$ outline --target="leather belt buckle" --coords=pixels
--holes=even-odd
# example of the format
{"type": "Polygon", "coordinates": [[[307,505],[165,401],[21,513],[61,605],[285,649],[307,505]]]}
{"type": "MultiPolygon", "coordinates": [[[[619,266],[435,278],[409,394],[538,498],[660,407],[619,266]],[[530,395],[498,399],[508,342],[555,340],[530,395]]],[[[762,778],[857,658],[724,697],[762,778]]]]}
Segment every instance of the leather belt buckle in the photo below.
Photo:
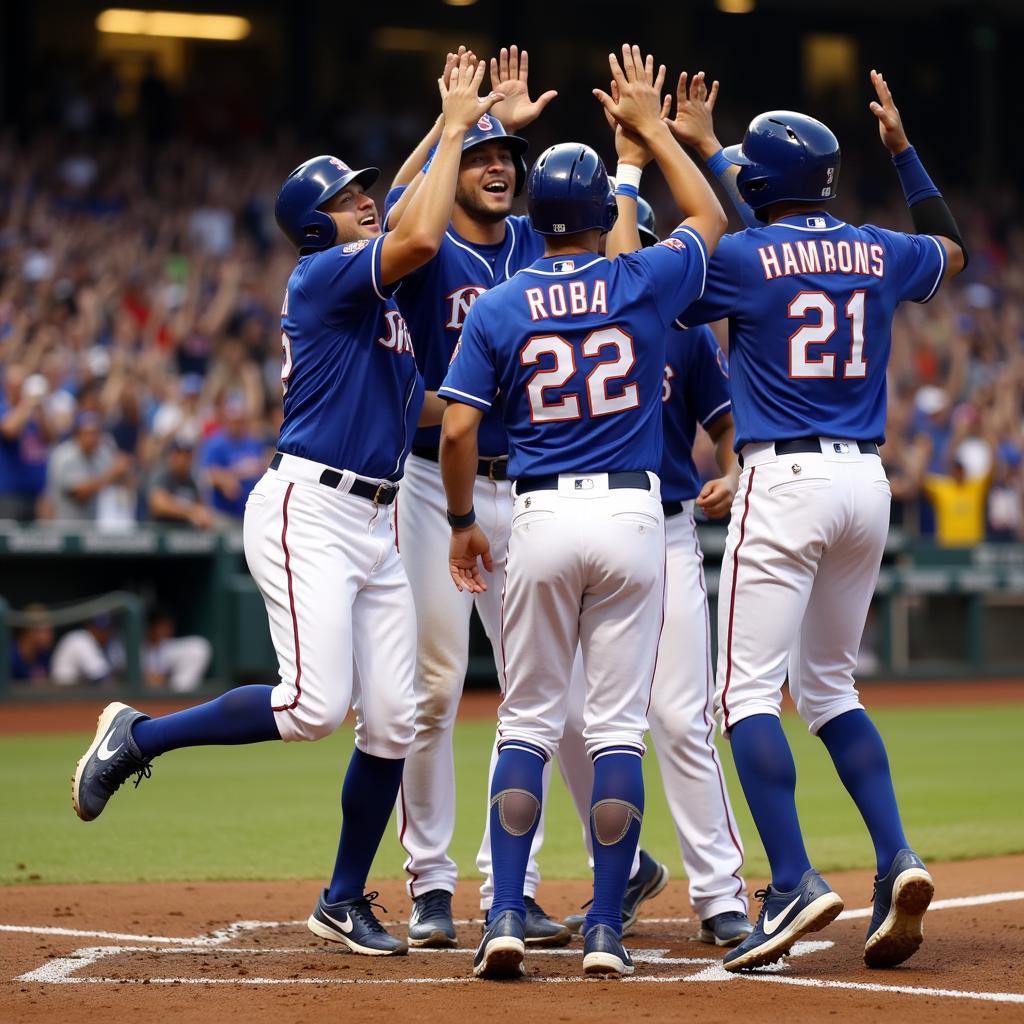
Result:
{"type": "MultiPolygon", "coordinates": [[[[389,485],[381,482],[378,486],[373,496],[372,501],[374,505],[380,505],[382,496],[386,499],[394,489],[389,485]]],[[[390,504],[390,500],[385,500],[383,504],[390,504]]]]}
{"type": "Polygon", "coordinates": [[[488,460],[488,468],[487,477],[490,482],[497,482],[501,480],[507,479],[507,468],[504,475],[500,477],[495,477],[495,468],[497,464],[502,463],[507,467],[508,457],[504,456],[488,460]]]}

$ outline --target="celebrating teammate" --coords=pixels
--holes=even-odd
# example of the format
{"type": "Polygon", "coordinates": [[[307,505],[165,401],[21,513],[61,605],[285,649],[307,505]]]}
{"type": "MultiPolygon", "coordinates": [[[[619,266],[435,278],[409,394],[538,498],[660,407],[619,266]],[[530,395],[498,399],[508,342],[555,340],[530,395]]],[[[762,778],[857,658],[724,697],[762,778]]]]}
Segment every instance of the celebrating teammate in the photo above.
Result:
{"type": "Polygon", "coordinates": [[[315,934],[367,955],[404,954],[407,944],[389,935],[375,918],[365,881],[394,803],[413,732],[414,612],[408,583],[395,547],[391,512],[424,393],[406,326],[390,297],[403,277],[430,259],[440,246],[453,201],[464,135],[501,96],[478,97],[484,71],[463,55],[448,76],[438,148],[431,168],[397,228],[382,235],[375,204],[366,191],[378,175],[377,169],[353,170],[336,157],[322,156],[305,162],[288,176],[275,203],[278,223],[300,254],[289,281],[282,313],[284,416],[276,455],[247,502],[244,526],[245,557],[264,597],[280,668],[280,684],[243,686],[198,707],[155,719],[119,703],[110,704],[100,716],[95,739],[76,767],[72,802],[83,821],[99,817],[111,795],[132,775],[148,778],[152,759],[172,749],[198,745],[320,739],[338,728],[352,702],[356,711],[356,745],[342,789],[343,824],[334,872],[307,924],[315,934]]]}
{"type": "MultiPolygon", "coordinates": [[[[474,501],[483,527],[491,539],[496,584],[483,594],[457,593],[446,572],[450,535],[438,462],[439,428],[423,427],[416,433],[397,513],[398,539],[415,600],[418,631],[416,685],[416,735],[409,753],[398,806],[399,837],[407,853],[408,891],[413,901],[408,940],[413,946],[456,946],[451,906],[458,868],[448,852],[455,825],[454,723],[468,664],[470,616],[475,603],[501,673],[500,594],[512,509],[506,429],[497,410],[481,423],[474,501]]],[[[436,256],[405,280],[395,298],[414,338],[417,360],[428,389],[436,389],[443,380],[468,311],[477,297],[532,263],[543,253],[544,241],[524,216],[510,216],[514,196],[521,192],[526,180],[526,141],[514,134],[533,120],[556,94],[549,92],[531,101],[528,89],[528,54],[512,45],[490,62],[492,86],[505,97],[466,132],[451,222],[436,256]]],[[[438,123],[401,168],[388,197],[387,224],[394,226],[425,178],[420,169],[441,131],[438,123]]],[[[531,855],[526,881],[526,941],[532,945],[563,945],[572,939],[568,928],[548,917],[535,900],[539,878],[535,857],[531,855]]],[[[490,874],[490,843],[485,831],[477,865],[487,878],[490,874]]],[[[481,891],[481,907],[486,910],[492,901],[489,881],[481,891]]],[[[543,841],[539,827],[534,848],[543,841]]]]}
{"type": "Polygon", "coordinates": [[[839,915],[844,903],[811,866],[796,817],[794,761],[778,719],[782,685],[786,678],[799,712],[823,742],[869,829],[878,862],[874,906],[863,954],[869,967],[893,966],[912,956],[922,941],[922,919],[933,894],[933,881],[904,836],[884,744],[860,703],[852,675],[887,533],[891,493],[877,451],[884,438],[887,368],[894,310],[901,300],[926,301],[967,262],[955,220],[909,143],[884,77],[872,71],[877,100],[870,105],[904,191],[916,234],[847,225],[823,209],[836,195],[840,165],[839,141],[827,127],[810,117],[787,111],[772,111],[753,119],[741,144],[720,152],[713,137],[707,104],[680,105],[673,127],[678,137],[699,149],[717,174],[729,163],[738,165],[737,190],[762,225],[724,238],[711,262],[705,295],[682,315],[688,325],[729,317],[732,396],[742,473],[733,507],[720,585],[717,708],[731,743],[741,783],[770,862],[771,878],[754,932],[724,958],[725,969],[735,971],[775,962],[804,934],[821,929],[839,915]]]}
{"type": "MultiPolygon", "coordinates": [[[[661,392],[665,358],[664,333],[677,311],[702,292],[708,247],[714,247],[726,224],[715,195],[664,126],[652,57],[643,62],[638,48],[623,47],[622,65],[610,56],[618,99],[597,91],[602,104],[653,151],[687,220],[659,245],[612,262],[597,254],[599,237],[614,225],[617,210],[604,167],[594,150],[575,142],[550,148],[535,163],[528,180],[529,220],[547,238],[543,259],[475,300],[440,395],[448,401],[441,437],[441,466],[452,529],[450,571],[458,589],[480,594],[493,565],[488,538],[475,519],[474,492],[480,424],[500,393],[516,492],[503,603],[504,699],[499,712],[499,756],[491,784],[490,825],[495,891],[485,933],[473,964],[476,976],[497,977],[520,974],[524,952],[523,876],[543,802],[542,774],[562,735],[573,656],[581,644],[587,679],[584,737],[596,766],[590,816],[595,858],[594,898],[584,926],[586,973],[631,974],[633,965],[621,942],[621,906],[643,814],[642,758],[647,706],[662,616],[664,569],[664,528],[658,478],[662,445],[661,392]]],[[[622,198],[623,216],[635,226],[635,203],[622,198]]]]}

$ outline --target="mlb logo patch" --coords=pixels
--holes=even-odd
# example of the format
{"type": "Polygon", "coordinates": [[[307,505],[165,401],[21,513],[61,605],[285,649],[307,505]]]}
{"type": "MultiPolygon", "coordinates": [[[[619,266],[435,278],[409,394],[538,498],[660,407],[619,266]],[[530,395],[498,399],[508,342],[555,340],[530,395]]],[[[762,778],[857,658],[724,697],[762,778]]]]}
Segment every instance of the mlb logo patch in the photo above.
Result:
{"type": "Polygon", "coordinates": [[[850,454],[850,445],[845,442],[834,442],[833,445],[834,451],[838,454],[850,454]]]}
{"type": "Polygon", "coordinates": [[[553,264],[552,269],[554,273],[570,272],[575,269],[575,263],[571,260],[566,260],[564,261],[559,261],[553,264]]]}
{"type": "Polygon", "coordinates": [[[820,230],[826,228],[826,222],[824,218],[818,217],[811,217],[806,220],[807,227],[820,230]]]}
{"type": "Polygon", "coordinates": [[[594,488],[594,481],[589,478],[578,478],[574,480],[574,489],[578,491],[581,490],[589,490],[594,488]]]}
{"type": "Polygon", "coordinates": [[[364,239],[344,244],[342,248],[342,253],[347,255],[359,252],[369,244],[369,240],[364,239]]]}
{"type": "Polygon", "coordinates": [[[481,131],[488,132],[493,129],[493,123],[488,115],[484,114],[477,122],[477,126],[481,131]]]}
{"type": "Polygon", "coordinates": [[[351,170],[345,163],[338,158],[332,156],[329,161],[334,167],[343,172],[347,172],[351,170]]]}

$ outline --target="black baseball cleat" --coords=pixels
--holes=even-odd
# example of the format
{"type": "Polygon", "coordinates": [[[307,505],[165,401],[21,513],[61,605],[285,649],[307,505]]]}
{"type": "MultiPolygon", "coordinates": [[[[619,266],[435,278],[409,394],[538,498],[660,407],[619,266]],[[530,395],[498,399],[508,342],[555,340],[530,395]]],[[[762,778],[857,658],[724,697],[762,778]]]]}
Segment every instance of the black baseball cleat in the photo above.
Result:
{"type": "Polygon", "coordinates": [[[524,929],[526,946],[537,948],[545,947],[549,948],[565,946],[572,940],[572,932],[566,925],[550,918],[534,898],[524,896],[526,911],[524,929]]]}
{"type": "Polygon", "coordinates": [[[136,776],[135,786],[151,775],[151,761],[143,757],[132,736],[132,727],[137,721],[149,719],[146,715],[124,704],[115,702],[108,705],[99,716],[94,741],[76,765],[72,793],[74,810],[82,821],[91,821],[99,817],[113,793],[132,775],[136,776]]]}
{"type": "Polygon", "coordinates": [[[376,919],[371,907],[379,905],[372,902],[379,894],[375,891],[353,898],[332,903],[327,903],[327,889],[321,892],[315,911],[307,920],[308,929],[318,936],[329,941],[341,943],[358,954],[373,956],[399,956],[408,954],[408,947],[405,942],[390,935],[376,919]]]}
{"type": "Polygon", "coordinates": [[[591,976],[620,977],[634,974],[634,965],[621,940],[607,924],[595,924],[587,931],[584,938],[584,952],[583,965],[584,973],[591,976]]]}
{"type": "Polygon", "coordinates": [[[795,889],[782,893],[771,886],[754,894],[763,901],[757,922],[751,934],[725,956],[723,966],[727,971],[736,972],[774,963],[789,953],[794,943],[808,933],[818,931],[833,921],[843,909],[843,901],[814,869],[808,869],[795,889]]]}
{"type": "Polygon", "coordinates": [[[524,973],[523,962],[526,944],[523,919],[514,911],[509,910],[499,914],[487,926],[474,959],[473,976],[489,979],[504,979],[521,977],[524,973]]]}
{"type": "Polygon", "coordinates": [[[452,894],[444,890],[434,889],[414,898],[408,929],[409,944],[415,947],[438,948],[449,948],[458,946],[451,908],[452,894]]]}
{"type": "Polygon", "coordinates": [[[737,945],[753,932],[753,927],[746,914],[738,911],[726,911],[701,921],[701,926],[695,938],[699,941],[723,947],[731,947],[737,945]]]}
{"type": "Polygon", "coordinates": [[[923,919],[934,894],[933,880],[921,860],[912,850],[904,849],[897,854],[887,874],[881,878],[876,877],[873,898],[873,914],[869,925],[864,951],[864,959],[867,967],[878,968],[897,966],[914,954],[923,942],[923,919]]]}

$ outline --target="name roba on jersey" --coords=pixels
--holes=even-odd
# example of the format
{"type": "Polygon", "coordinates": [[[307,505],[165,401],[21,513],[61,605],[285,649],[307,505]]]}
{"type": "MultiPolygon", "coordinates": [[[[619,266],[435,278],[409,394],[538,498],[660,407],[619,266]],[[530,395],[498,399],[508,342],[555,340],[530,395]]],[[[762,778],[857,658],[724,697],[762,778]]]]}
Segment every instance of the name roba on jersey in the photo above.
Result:
{"type": "Polygon", "coordinates": [[[592,281],[574,280],[565,283],[557,282],[543,288],[539,287],[525,289],[524,296],[527,301],[531,322],[556,317],[601,313],[607,315],[607,284],[604,279],[598,278],[592,281]]]}
{"type": "Polygon", "coordinates": [[[398,355],[407,353],[414,354],[411,334],[407,327],[405,320],[397,310],[387,310],[385,314],[385,322],[387,330],[386,336],[377,338],[377,343],[383,347],[392,350],[398,355]]]}
{"type": "Polygon", "coordinates": [[[757,248],[766,280],[804,274],[825,274],[836,273],[884,277],[885,266],[883,245],[859,241],[811,239],[803,241],[775,243],[757,248]]]}

